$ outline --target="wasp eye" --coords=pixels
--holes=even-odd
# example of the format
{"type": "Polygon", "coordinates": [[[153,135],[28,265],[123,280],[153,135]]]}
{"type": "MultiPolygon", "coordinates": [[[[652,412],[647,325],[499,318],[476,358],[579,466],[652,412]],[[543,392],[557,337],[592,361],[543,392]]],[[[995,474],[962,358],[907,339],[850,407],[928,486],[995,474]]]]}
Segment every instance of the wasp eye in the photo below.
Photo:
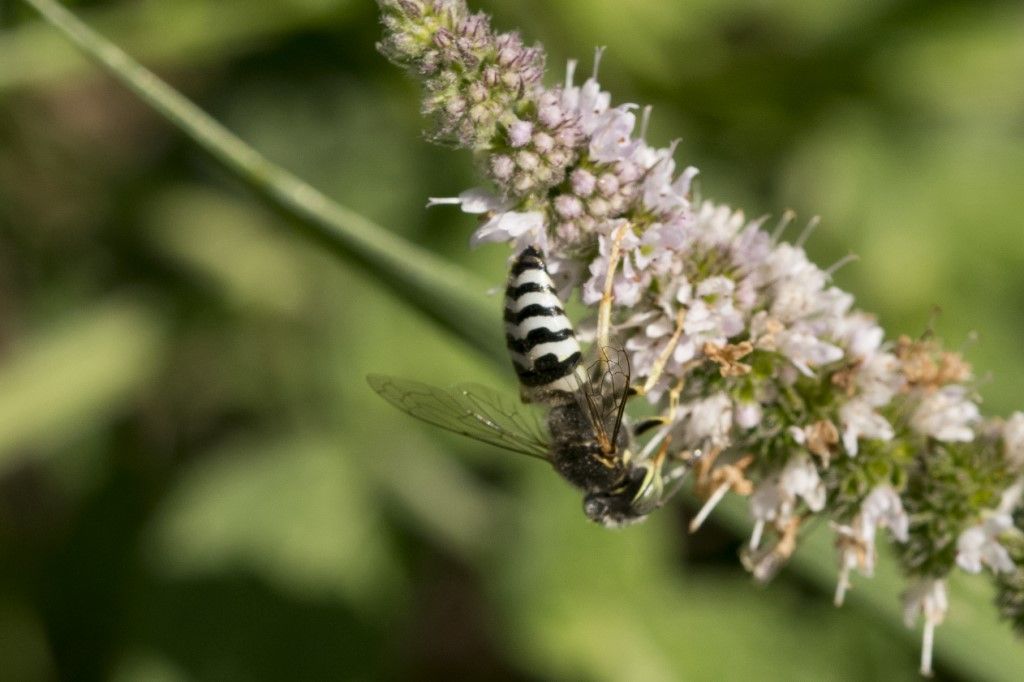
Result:
{"type": "Polygon", "coordinates": [[[609,511],[609,504],[607,499],[604,495],[590,494],[585,497],[583,506],[584,512],[588,519],[597,522],[603,522],[609,511]]]}

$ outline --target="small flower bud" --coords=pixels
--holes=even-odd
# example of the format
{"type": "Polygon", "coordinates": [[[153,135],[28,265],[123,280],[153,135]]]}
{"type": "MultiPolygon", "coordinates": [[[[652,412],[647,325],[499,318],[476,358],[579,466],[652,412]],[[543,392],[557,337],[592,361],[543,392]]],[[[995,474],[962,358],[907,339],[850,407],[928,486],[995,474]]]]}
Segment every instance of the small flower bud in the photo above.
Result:
{"type": "Polygon", "coordinates": [[[472,41],[476,45],[486,40],[489,32],[489,23],[486,15],[482,13],[478,13],[470,16],[463,20],[459,25],[457,31],[464,37],[472,41]]]}
{"type": "Polygon", "coordinates": [[[411,19],[417,19],[422,16],[421,8],[418,3],[407,0],[397,0],[398,9],[411,19]]]}
{"type": "Polygon", "coordinates": [[[550,152],[547,156],[549,163],[553,166],[563,168],[569,164],[571,160],[570,154],[565,149],[557,148],[550,152]]]}
{"type": "Polygon", "coordinates": [[[446,114],[455,117],[460,116],[466,109],[466,102],[461,98],[457,97],[453,97],[444,102],[444,109],[446,114]]]}
{"type": "Polygon", "coordinates": [[[436,50],[429,50],[421,54],[418,71],[421,76],[430,76],[436,73],[440,67],[440,53],[436,50]]]}
{"type": "Polygon", "coordinates": [[[578,241],[580,238],[580,229],[574,222],[564,222],[557,225],[556,230],[558,237],[570,243],[578,241]]]}
{"type": "Polygon", "coordinates": [[[537,116],[542,125],[550,129],[556,128],[563,121],[563,113],[561,107],[556,104],[541,104],[538,109],[537,116]]]}
{"type": "Polygon", "coordinates": [[[441,27],[434,33],[433,40],[434,44],[443,50],[449,50],[455,45],[455,37],[448,29],[441,27]]]}
{"type": "Polygon", "coordinates": [[[502,84],[510,90],[517,91],[519,90],[522,84],[521,76],[517,73],[512,71],[505,71],[501,78],[502,84]]]}
{"type": "Polygon", "coordinates": [[[469,110],[469,117],[472,122],[479,124],[485,121],[489,121],[491,117],[489,108],[487,107],[485,103],[477,103],[469,110]]]}
{"type": "Polygon", "coordinates": [[[508,126],[508,140],[510,145],[514,148],[522,147],[529,143],[533,129],[533,124],[527,121],[517,120],[508,126]]]}
{"type": "Polygon", "coordinates": [[[520,82],[525,86],[531,85],[540,81],[543,75],[543,67],[539,65],[533,65],[520,70],[520,82]]]}
{"type": "Polygon", "coordinates": [[[604,173],[597,179],[597,187],[599,192],[606,197],[609,197],[615,194],[619,188],[619,182],[617,177],[611,173],[604,173]]]}
{"type": "Polygon", "coordinates": [[[485,84],[478,82],[473,82],[467,89],[467,93],[470,100],[475,103],[480,103],[486,101],[489,95],[488,89],[485,84]]]}
{"type": "Polygon", "coordinates": [[[520,173],[515,176],[512,183],[512,187],[515,192],[519,194],[524,194],[533,188],[533,177],[528,173],[520,173]]]}
{"type": "Polygon", "coordinates": [[[475,69],[479,65],[481,61],[480,57],[476,54],[475,47],[470,43],[464,39],[457,39],[456,44],[459,51],[458,57],[453,58],[452,61],[460,60],[467,69],[475,69]]]}
{"type": "Polygon", "coordinates": [[[515,156],[516,163],[519,168],[525,171],[532,171],[536,169],[540,163],[539,157],[534,153],[527,151],[520,151],[515,156]]]}
{"type": "Polygon", "coordinates": [[[507,44],[500,47],[497,54],[497,63],[502,67],[509,68],[520,57],[522,53],[520,48],[517,45],[507,44]]]}
{"type": "Polygon", "coordinates": [[[571,183],[573,191],[576,195],[585,198],[590,196],[594,191],[596,183],[595,177],[589,172],[583,169],[577,169],[571,173],[571,183]]]}
{"type": "Polygon", "coordinates": [[[556,212],[559,216],[567,220],[579,217],[583,212],[584,208],[581,200],[576,196],[569,194],[562,194],[556,198],[554,204],[556,212]]]}
{"type": "Polygon", "coordinates": [[[575,149],[579,144],[580,136],[579,129],[573,125],[568,125],[559,129],[555,137],[556,141],[559,146],[570,149],[575,149]]]}
{"type": "Polygon", "coordinates": [[[486,65],[482,71],[482,78],[485,85],[490,88],[496,87],[501,81],[501,70],[497,67],[493,65],[486,65]]]}
{"type": "Polygon", "coordinates": [[[506,181],[511,178],[515,170],[515,164],[511,157],[506,155],[497,155],[491,158],[491,173],[494,178],[499,181],[506,181]]]}
{"type": "Polygon", "coordinates": [[[611,209],[607,201],[600,197],[595,197],[590,199],[587,205],[589,213],[593,216],[599,218],[605,217],[609,215],[611,209]]]}
{"type": "Polygon", "coordinates": [[[542,132],[535,133],[532,140],[534,148],[541,154],[545,154],[551,151],[555,143],[554,139],[546,133],[542,132]]]}

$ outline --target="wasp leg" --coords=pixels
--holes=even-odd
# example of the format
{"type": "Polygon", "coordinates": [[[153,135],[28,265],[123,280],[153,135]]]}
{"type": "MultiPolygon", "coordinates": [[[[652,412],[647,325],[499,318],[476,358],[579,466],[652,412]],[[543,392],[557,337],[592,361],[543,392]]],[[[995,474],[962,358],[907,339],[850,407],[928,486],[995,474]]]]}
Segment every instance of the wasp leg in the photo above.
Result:
{"type": "Polygon", "coordinates": [[[653,503],[646,513],[650,512],[663,506],[680,491],[685,481],[685,475],[690,469],[687,458],[678,452],[670,453],[670,438],[666,438],[664,442],[652,459],[643,483],[634,501],[642,496],[648,497],[653,503]],[[683,462],[683,466],[676,466],[666,469],[666,462],[670,459],[683,462]]]}
{"type": "MultiPolygon", "coordinates": [[[[637,436],[656,427],[660,427],[648,441],[642,450],[636,455],[640,461],[646,461],[664,441],[666,445],[670,439],[670,433],[674,425],[679,399],[679,395],[683,387],[683,382],[679,382],[669,393],[670,399],[669,411],[665,414],[646,419],[635,427],[633,435],[637,436]]],[[[653,456],[664,458],[664,454],[660,450],[653,456]]]]}
{"type": "Polygon", "coordinates": [[[686,309],[680,309],[676,316],[676,327],[666,346],[661,352],[656,360],[648,377],[642,385],[633,387],[632,394],[642,396],[649,392],[659,381],[670,358],[678,345],[683,332],[686,314],[686,309]]]}
{"type": "MultiPolygon", "coordinates": [[[[634,436],[639,436],[658,426],[666,425],[674,423],[678,410],[681,393],[685,385],[685,380],[679,380],[674,387],[669,390],[669,410],[664,414],[647,418],[637,424],[634,428],[633,432],[634,436]]],[[[643,387],[630,387],[630,396],[641,396],[645,394],[643,387]]]]}
{"type": "Polygon", "coordinates": [[[650,464],[647,468],[644,480],[639,488],[634,500],[645,494],[650,486],[654,486],[657,498],[660,500],[663,490],[663,482],[661,472],[662,466],[667,455],[671,437],[665,437],[660,447],[655,455],[650,459],[650,464]]]}

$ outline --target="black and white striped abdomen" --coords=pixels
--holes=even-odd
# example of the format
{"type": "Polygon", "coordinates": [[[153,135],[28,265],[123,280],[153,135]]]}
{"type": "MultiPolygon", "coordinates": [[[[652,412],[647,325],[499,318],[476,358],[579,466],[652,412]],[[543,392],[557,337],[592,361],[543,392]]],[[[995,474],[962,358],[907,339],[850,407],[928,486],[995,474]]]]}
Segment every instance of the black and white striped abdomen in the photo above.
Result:
{"type": "Polygon", "coordinates": [[[513,262],[506,291],[504,316],[507,342],[512,361],[520,381],[531,393],[540,394],[552,391],[574,392],[578,387],[573,375],[581,357],[581,350],[570,321],[567,317],[546,268],[542,252],[530,246],[520,253],[513,262]]]}

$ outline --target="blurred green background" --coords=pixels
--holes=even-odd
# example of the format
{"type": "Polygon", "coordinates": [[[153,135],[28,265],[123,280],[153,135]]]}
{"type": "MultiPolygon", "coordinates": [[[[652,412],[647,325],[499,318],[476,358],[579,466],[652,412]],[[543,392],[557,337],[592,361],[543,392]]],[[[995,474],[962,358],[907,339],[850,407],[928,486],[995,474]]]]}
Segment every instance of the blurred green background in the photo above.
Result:
{"type": "MultiPolygon", "coordinates": [[[[745,526],[736,506],[691,538],[683,531],[695,504],[684,499],[636,528],[614,533],[586,524],[578,496],[542,466],[423,429],[370,393],[363,376],[376,370],[444,384],[469,379],[511,388],[511,376],[383,293],[371,274],[321,253],[134,98],[86,63],[17,2],[0,3],[0,657],[3,679],[226,680],[310,679],[707,680],[915,679],[919,635],[899,623],[899,581],[889,560],[874,581],[860,580],[846,608],[831,607],[834,561],[824,525],[768,590],[754,585],[735,560],[745,526]]],[[[474,5],[549,47],[549,82],[558,81],[570,56],[589,74],[593,46],[607,45],[600,78],[617,100],[655,104],[650,141],[682,140],[676,160],[701,167],[700,192],[760,214],[789,209],[824,220],[807,248],[825,266],[853,251],[862,258],[836,276],[895,335],[933,330],[974,362],[986,412],[1000,415],[1022,406],[1024,313],[1024,6],[1018,1],[762,0],[484,0],[474,5]]],[[[426,196],[450,196],[475,183],[470,158],[422,142],[417,87],[377,55],[375,4],[356,0],[82,0],[76,11],[265,153],[347,206],[501,285],[507,253],[501,248],[467,251],[472,219],[448,209],[424,210],[426,196]]],[[[996,620],[985,578],[955,582],[953,612],[936,637],[942,679],[1015,679],[1024,665],[1024,650],[996,620]]]]}

